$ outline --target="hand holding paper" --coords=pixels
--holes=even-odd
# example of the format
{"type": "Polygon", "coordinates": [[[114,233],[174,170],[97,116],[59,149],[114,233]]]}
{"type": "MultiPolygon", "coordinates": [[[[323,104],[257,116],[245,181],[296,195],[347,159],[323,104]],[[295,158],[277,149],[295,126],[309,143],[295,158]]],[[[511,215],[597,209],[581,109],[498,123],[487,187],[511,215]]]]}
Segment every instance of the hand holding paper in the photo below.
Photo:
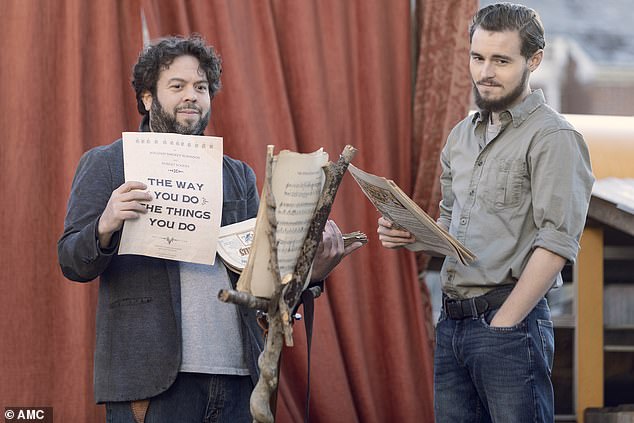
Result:
{"type": "MultiPolygon", "coordinates": [[[[126,220],[122,231],[118,254],[136,254],[166,259],[213,265],[216,254],[217,238],[219,232],[223,199],[222,178],[223,155],[222,154],[222,138],[169,133],[145,132],[140,133],[124,132],[123,139],[124,171],[126,180],[123,196],[142,196],[143,201],[152,200],[144,205],[147,211],[135,213],[138,218],[126,220]],[[130,193],[131,186],[148,190],[152,198],[147,198],[145,193],[130,193]]],[[[120,224],[121,220],[114,220],[114,224],[120,224]]]]}
{"type": "Polygon", "coordinates": [[[361,241],[357,241],[345,247],[343,235],[333,220],[328,220],[324,228],[323,237],[318,249],[313,265],[313,270],[311,276],[311,281],[313,282],[325,279],[329,273],[333,270],[344,257],[364,245],[361,241]]]}
{"type": "Polygon", "coordinates": [[[366,196],[382,215],[384,219],[379,221],[379,227],[377,231],[384,246],[388,248],[395,248],[403,246],[412,251],[424,251],[433,255],[441,255],[454,257],[467,266],[476,260],[476,256],[449,233],[446,228],[439,225],[410,198],[402,191],[394,181],[365,172],[350,164],[348,169],[366,196]],[[415,239],[409,240],[408,233],[415,239]]]}
{"type": "Polygon", "coordinates": [[[97,230],[100,245],[103,249],[108,247],[113,233],[121,229],[125,220],[136,219],[142,214],[147,212],[146,207],[140,202],[145,201],[151,201],[151,195],[147,192],[142,190],[148,189],[146,185],[137,181],[128,181],[123,184],[113,191],[104,211],[99,220],[97,230]]]}
{"type": "Polygon", "coordinates": [[[393,249],[403,247],[416,242],[416,237],[406,230],[402,229],[397,225],[382,216],[378,220],[378,227],[377,232],[383,247],[393,249]]]}

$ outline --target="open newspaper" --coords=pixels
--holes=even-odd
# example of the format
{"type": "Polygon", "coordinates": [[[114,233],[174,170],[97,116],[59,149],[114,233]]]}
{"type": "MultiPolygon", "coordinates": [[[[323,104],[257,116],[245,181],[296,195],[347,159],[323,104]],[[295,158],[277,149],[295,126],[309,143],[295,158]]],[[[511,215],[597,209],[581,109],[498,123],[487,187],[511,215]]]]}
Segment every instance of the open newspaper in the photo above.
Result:
{"type": "MultiPolygon", "coordinates": [[[[271,184],[276,207],[275,212],[277,227],[274,233],[276,246],[280,278],[293,272],[298,259],[324,185],[325,179],[323,168],[328,162],[328,154],[321,149],[309,154],[302,154],[286,150],[282,151],[275,157],[272,169],[271,184]]],[[[247,264],[238,281],[238,290],[248,292],[257,297],[270,298],[273,292],[275,276],[270,270],[271,249],[269,235],[272,230],[267,216],[266,199],[266,183],[260,198],[260,205],[257,216],[254,235],[247,264]]],[[[306,283],[311,278],[309,273],[306,283]]]]}
{"type": "Polygon", "coordinates": [[[454,257],[467,266],[476,259],[474,254],[465,247],[447,231],[439,225],[410,198],[391,180],[365,172],[350,164],[348,169],[364,193],[382,215],[396,225],[395,227],[402,228],[415,236],[416,242],[407,246],[410,251],[423,251],[428,253],[454,257]]]}

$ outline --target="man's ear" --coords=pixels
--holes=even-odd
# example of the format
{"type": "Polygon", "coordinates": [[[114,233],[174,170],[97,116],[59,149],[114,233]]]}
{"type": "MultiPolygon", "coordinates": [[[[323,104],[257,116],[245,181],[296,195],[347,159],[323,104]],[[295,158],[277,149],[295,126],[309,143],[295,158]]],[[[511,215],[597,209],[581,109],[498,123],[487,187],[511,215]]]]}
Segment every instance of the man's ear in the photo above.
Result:
{"type": "Polygon", "coordinates": [[[152,93],[151,95],[150,91],[146,91],[142,94],[141,98],[144,105],[146,111],[150,111],[153,100],[152,93]]]}
{"type": "Polygon", "coordinates": [[[540,65],[543,58],[543,49],[541,49],[534,53],[533,55],[528,61],[528,66],[531,72],[535,71],[539,66],[540,65]]]}

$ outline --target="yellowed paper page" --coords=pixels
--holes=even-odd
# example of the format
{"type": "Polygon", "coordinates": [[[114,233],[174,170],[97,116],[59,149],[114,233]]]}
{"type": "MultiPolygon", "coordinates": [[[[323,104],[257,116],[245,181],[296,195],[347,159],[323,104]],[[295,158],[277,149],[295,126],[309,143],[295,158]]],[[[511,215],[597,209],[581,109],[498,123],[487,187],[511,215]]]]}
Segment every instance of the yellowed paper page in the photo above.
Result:
{"type": "MultiPolygon", "coordinates": [[[[323,168],[328,162],[328,155],[322,149],[309,154],[302,154],[285,150],[279,153],[273,166],[272,187],[276,208],[277,228],[276,232],[277,252],[280,277],[293,272],[315,211],[325,179],[323,168]]],[[[264,208],[260,207],[255,233],[255,246],[251,250],[251,257],[239,284],[238,289],[249,290],[254,296],[270,298],[274,289],[273,275],[269,270],[269,262],[271,254],[268,232],[268,221],[264,208]]],[[[265,202],[265,193],[263,193],[260,202],[265,202]]]]}
{"type": "Polygon", "coordinates": [[[139,218],[125,222],[118,254],[133,254],[203,264],[213,264],[215,260],[218,233],[220,225],[222,204],[222,159],[223,155],[222,138],[214,137],[147,132],[125,132],[123,136],[124,168],[126,181],[139,181],[146,184],[153,199],[145,205],[148,211],[139,218]]]}
{"type": "Polygon", "coordinates": [[[405,194],[393,181],[363,171],[353,165],[349,165],[348,169],[366,196],[382,215],[398,226],[406,230],[415,236],[416,242],[405,247],[413,251],[424,251],[429,253],[455,257],[465,264],[472,262],[476,257],[439,225],[405,194]]]}

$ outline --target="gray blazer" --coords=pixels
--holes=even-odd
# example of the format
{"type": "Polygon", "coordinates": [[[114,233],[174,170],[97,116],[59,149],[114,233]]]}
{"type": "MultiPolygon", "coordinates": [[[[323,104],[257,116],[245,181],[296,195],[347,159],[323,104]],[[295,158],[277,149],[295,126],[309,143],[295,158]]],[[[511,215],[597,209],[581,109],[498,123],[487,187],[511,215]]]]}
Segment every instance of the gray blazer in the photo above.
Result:
{"type": "MultiPolygon", "coordinates": [[[[118,140],[107,146],[96,147],[84,154],[80,161],[73,181],[63,233],[58,243],[58,257],[62,271],[67,278],[81,283],[100,277],[99,294],[98,298],[94,379],[95,398],[97,402],[129,401],[153,397],[168,389],[176,378],[181,361],[181,325],[180,282],[178,262],[135,255],[116,255],[121,233],[113,235],[114,248],[108,250],[100,249],[97,243],[96,226],[113,190],[124,183],[122,141],[118,140]]],[[[222,226],[255,217],[259,203],[254,171],[243,162],[225,156],[223,162],[223,195],[222,226]]],[[[258,376],[257,359],[263,347],[262,335],[253,310],[239,307],[244,351],[254,385],[258,376]]],[[[235,285],[238,276],[229,271],[230,280],[235,285]]]]}

